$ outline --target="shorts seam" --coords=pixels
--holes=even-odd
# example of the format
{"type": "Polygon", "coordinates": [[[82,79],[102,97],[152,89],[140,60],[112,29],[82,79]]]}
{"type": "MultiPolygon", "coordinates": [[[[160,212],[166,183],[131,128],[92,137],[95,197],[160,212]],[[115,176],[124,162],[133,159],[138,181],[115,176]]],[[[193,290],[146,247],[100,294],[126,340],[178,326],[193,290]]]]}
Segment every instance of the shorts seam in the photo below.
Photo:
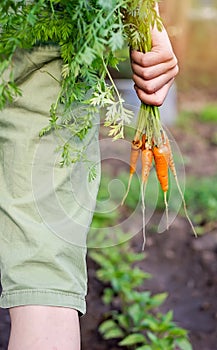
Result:
{"type": "Polygon", "coordinates": [[[79,296],[80,295],[76,295],[76,293],[65,292],[61,291],[55,291],[47,289],[48,290],[40,289],[25,289],[23,290],[16,291],[10,292],[2,292],[1,298],[8,295],[28,294],[35,293],[55,294],[59,294],[69,296],[75,295],[77,299],[84,300],[84,298],[79,296]]]}
{"type": "Polygon", "coordinates": [[[5,308],[9,308],[17,306],[26,305],[34,305],[55,306],[66,307],[76,309],[80,315],[84,315],[86,312],[86,302],[85,297],[78,294],[72,292],[72,293],[68,292],[39,289],[25,289],[24,290],[4,292],[3,290],[0,299],[0,307],[5,308]],[[44,294],[44,299],[42,298],[44,294]]]}

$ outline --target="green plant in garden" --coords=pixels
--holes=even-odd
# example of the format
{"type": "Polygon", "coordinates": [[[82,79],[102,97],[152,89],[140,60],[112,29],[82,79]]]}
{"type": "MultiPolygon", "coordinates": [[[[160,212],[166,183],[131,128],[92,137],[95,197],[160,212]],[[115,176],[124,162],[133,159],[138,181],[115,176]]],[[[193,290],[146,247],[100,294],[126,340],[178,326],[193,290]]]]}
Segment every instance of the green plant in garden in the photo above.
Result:
{"type": "Polygon", "coordinates": [[[164,293],[153,295],[148,291],[140,290],[144,285],[145,279],[152,277],[139,268],[135,263],[144,259],[144,253],[133,253],[128,242],[122,245],[114,245],[110,248],[101,249],[100,251],[92,250],[89,252],[90,256],[99,266],[97,273],[97,278],[106,285],[102,298],[104,303],[110,306],[111,310],[106,316],[106,320],[100,324],[99,331],[104,339],[117,339],[120,346],[130,349],[143,350],[193,350],[188,338],[187,331],[179,327],[174,323],[172,310],[164,314],[160,313],[158,309],[166,299],[168,294],[164,293]]]}
{"type": "MultiPolygon", "coordinates": [[[[190,350],[192,349],[188,339],[187,331],[177,326],[173,320],[173,312],[170,311],[165,314],[159,312],[159,308],[163,303],[167,297],[167,293],[162,293],[153,295],[148,291],[144,289],[146,280],[151,278],[151,275],[145,272],[136,264],[144,260],[145,256],[144,252],[138,253],[131,250],[129,239],[132,236],[119,231],[114,237],[111,231],[110,239],[104,235],[102,228],[110,222],[110,213],[106,213],[101,216],[97,214],[94,219],[93,226],[99,228],[97,234],[91,235],[91,246],[96,247],[108,247],[110,248],[93,249],[89,249],[89,256],[96,262],[99,267],[96,272],[98,278],[105,286],[103,293],[102,300],[110,309],[104,316],[104,320],[99,326],[99,331],[105,340],[116,339],[120,346],[130,349],[151,350],[179,350],[177,349],[190,350]]],[[[104,174],[98,196],[99,201],[105,201],[109,198],[110,199],[107,188],[110,180],[108,174],[104,174]]],[[[126,173],[121,173],[119,179],[124,182],[128,182],[126,173]]],[[[132,184],[139,187],[139,182],[135,178],[132,184]]],[[[112,223],[114,226],[118,219],[117,217],[112,219],[112,223]]],[[[133,198],[135,208],[138,198],[133,198]]],[[[130,200],[133,192],[131,191],[129,195],[130,200]]]]}

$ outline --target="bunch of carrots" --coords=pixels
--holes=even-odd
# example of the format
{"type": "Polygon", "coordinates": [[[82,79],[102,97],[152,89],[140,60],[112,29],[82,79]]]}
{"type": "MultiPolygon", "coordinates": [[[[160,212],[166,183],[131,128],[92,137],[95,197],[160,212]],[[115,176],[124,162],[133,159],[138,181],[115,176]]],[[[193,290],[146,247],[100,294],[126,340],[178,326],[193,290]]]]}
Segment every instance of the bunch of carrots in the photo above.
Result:
{"type": "MultiPolygon", "coordinates": [[[[130,189],[131,180],[136,170],[136,167],[139,157],[141,157],[142,168],[141,181],[142,204],[143,210],[143,234],[144,238],[143,249],[145,244],[145,190],[153,160],[154,159],[157,176],[164,195],[164,199],[166,211],[167,227],[168,229],[168,209],[167,194],[169,187],[169,168],[175,179],[179,192],[181,196],[186,216],[190,224],[195,235],[196,233],[193,225],[188,215],[185,200],[179,184],[170,144],[168,137],[161,124],[159,109],[155,106],[147,105],[142,102],[139,112],[135,136],[131,144],[130,169],[130,173],[127,191],[123,199],[122,204],[124,203],[130,189]]],[[[144,52],[150,51],[152,47],[151,30],[153,26],[157,26],[158,30],[162,30],[162,22],[156,10],[156,1],[136,0],[134,10],[124,12],[124,20],[126,24],[128,40],[131,48],[144,52]]]]}
{"type": "Polygon", "coordinates": [[[152,165],[153,161],[154,160],[157,177],[159,181],[162,190],[164,194],[164,200],[166,211],[167,230],[169,228],[168,209],[167,194],[169,187],[169,170],[171,171],[175,179],[179,192],[181,196],[185,213],[195,235],[197,236],[195,229],[189,217],[184,196],[180,187],[178,179],[174,161],[172,152],[169,140],[164,130],[162,128],[162,137],[163,141],[160,145],[156,145],[153,140],[151,148],[149,144],[145,133],[142,134],[141,138],[134,138],[131,143],[130,166],[130,174],[129,178],[127,191],[122,201],[122,205],[123,204],[129,192],[132,179],[133,175],[136,171],[137,163],[140,157],[142,166],[141,177],[142,208],[143,210],[143,250],[144,248],[146,239],[145,234],[145,190],[152,165]]]}

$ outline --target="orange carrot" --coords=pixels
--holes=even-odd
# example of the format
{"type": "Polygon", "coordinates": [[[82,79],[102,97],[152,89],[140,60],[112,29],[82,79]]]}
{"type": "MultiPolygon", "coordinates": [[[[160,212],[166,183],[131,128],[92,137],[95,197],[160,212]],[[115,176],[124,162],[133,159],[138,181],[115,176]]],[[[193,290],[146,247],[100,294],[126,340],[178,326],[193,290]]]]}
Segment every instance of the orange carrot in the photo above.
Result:
{"type": "Polygon", "coordinates": [[[162,145],[158,147],[156,146],[153,147],[153,152],[155,163],[157,176],[161,186],[163,192],[167,192],[168,190],[168,177],[169,157],[169,153],[167,148],[165,144],[162,144],[162,145]]]}
{"type": "Polygon", "coordinates": [[[169,226],[168,209],[167,197],[167,193],[169,186],[169,178],[168,174],[169,166],[169,161],[170,157],[169,150],[166,144],[162,143],[159,147],[155,146],[153,148],[153,152],[157,176],[164,194],[164,200],[166,211],[166,216],[167,228],[167,230],[169,226]]]}
{"type": "Polygon", "coordinates": [[[131,148],[130,163],[130,174],[133,175],[135,173],[136,169],[137,162],[140,154],[140,151],[142,147],[142,141],[140,140],[136,140],[138,141],[133,140],[131,144],[131,148]]]}
{"type": "Polygon", "coordinates": [[[153,157],[153,153],[151,149],[147,149],[145,143],[145,135],[143,135],[142,142],[143,146],[142,147],[142,182],[143,184],[147,182],[150,171],[152,164],[153,157]]]}
{"type": "Polygon", "coordinates": [[[127,190],[125,195],[122,201],[121,205],[123,205],[125,200],[126,200],[127,196],[129,192],[132,179],[134,172],[135,174],[137,162],[139,157],[142,146],[142,141],[138,139],[139,140],[134,140],[131,142],[131,146],[130,163],[130,174],[128,182],[127,190]]]}

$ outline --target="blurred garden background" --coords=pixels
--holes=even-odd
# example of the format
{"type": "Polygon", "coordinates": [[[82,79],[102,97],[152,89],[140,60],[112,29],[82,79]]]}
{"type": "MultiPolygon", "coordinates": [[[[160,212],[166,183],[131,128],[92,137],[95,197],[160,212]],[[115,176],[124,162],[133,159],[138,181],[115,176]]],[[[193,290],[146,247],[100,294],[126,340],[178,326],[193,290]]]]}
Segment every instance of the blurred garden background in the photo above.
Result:
{"type": "MultiPolygon", "coordinates": [[[[217,106],[217,50],[216,46],[217,26],[217,0],[161,0],[160,5],[163,19],[179,61],[180,71],[175,84],[161,109],[162,118],[171,140],[180,183],[185,196],[189,213],[199,238],[194,237],[191,227],[186,219],[180,197],[172,177],[169,197],[170,229],[164,232],[165,219],[163,198],[152,170],[146,193],[146,245],[143,253],[142,218],[139,177],[139,170],[132,183],[131,189],[125,204],[120,206],[127,185],[130,142],[133,134],[133,127],[126,128],[126,140],[113,142],[107,136],[107,132],[101,126],[100,141],[102,160],[102,177],[94,219],[88,241],[89,250],[88,259],[89,287],[87,302],[87,315],[81,318],[82,349],[105,350],[131,349],[144,350],[165,350],[176,349],[213,350],[217,349],[217,305],[216,301],[217,287],[217,106]]],[[[120,65],[119,73],[114,76],[127,104],[137,114],[139,103],[133,90],[129,58],[120,65]]],[[[0,309],[0,350],[6,350],[10,327],[8,311],[0,309]]],[[[127,47],[120,55],[128,57],[127,47]]]]}

